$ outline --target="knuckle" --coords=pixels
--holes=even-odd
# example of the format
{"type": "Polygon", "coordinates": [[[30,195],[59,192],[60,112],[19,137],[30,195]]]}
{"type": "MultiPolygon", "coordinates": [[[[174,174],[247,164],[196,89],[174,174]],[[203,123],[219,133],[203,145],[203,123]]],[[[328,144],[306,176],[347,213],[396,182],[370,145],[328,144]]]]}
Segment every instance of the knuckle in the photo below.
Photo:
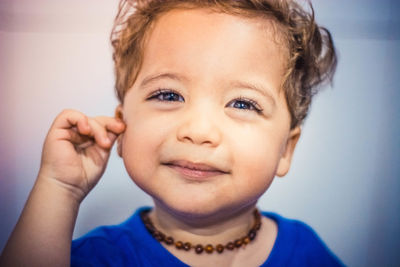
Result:
{"type": "Polygon", "coordinates": [[[90,124],[91,125],[95,127],[98,126],[99,123],[98,122],[95,118],[90,117],[89,116],[88,121],[90,124]]]}
{"type": "Polygon", "coordinates": [[[57,118],[61,119],[70,118],[75,118],[79,119],[84,118],[83,114],[78,111],[71,109],[63,109],[57,117],[57,118]]]}
{"type": "Polygon", "coordinates": [[[70,113],[74,113],[77,111],[70,109],[63,109],[60,114],[65,115],[72,114],[70,113]]]}

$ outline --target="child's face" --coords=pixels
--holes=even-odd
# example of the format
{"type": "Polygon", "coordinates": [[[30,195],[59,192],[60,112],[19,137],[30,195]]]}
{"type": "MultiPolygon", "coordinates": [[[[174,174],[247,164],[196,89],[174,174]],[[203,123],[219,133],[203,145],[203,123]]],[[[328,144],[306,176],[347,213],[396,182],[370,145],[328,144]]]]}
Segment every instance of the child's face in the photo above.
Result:
{"type": "Polygon", "coordinates": [[[275,175],[284,175],[288,171],[293,150],[299,135],[299,129],[290,130],[290,117],[283,92],[279,89],[282,82],[284,71],[285,49],[274,35],[271,25],[261,20],[246,20],[240,17],[198,10],[184,11],[175,10],[163,15],[155,25],[145,46],[143,64],[135,84],[127,93],[121,110],[127,127],[121,141],[123,158],[128,172],[136,183],[156,200],[156,204],[163,205],[171,211],[203,215],[215,214],[221,212],[234,212],[245,207],[254,205],[258,198],[267,190],[275,175]]]}

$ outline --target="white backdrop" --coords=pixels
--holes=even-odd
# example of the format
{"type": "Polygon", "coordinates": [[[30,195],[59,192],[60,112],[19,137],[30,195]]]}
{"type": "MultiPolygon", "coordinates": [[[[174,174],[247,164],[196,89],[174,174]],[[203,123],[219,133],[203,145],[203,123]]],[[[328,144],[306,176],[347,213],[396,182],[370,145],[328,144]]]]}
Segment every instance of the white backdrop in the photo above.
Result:
{"type": "MultiPolygon", "coordinates": [[[[258,204],[262,209],[276,211],[285,216],[300,219],[311,225],[334,252],[349,266],[392,266],[400,264],[400,159],[400,110],[398,102],[400,98],[400,37],[399,2],[394,0],[375,1],[371,0],[335,1],[321,0],[314,3],[318,21],[330,29],[335,39],[340,58],[334,87],[326,89],[316,97],[309,117],[305,124],[290,173],[283,179],[277,179],[258,204]]],[[[41,147],[52,120],[63,108],[74,108],[91,115],[112,115],[117,102],[114,96],[111,51],[108,37],[117,6],[117,1],[0,0],[0,224],[0,250],[2,250],[23,206],[36,177],[40,161],[41,147]]],[[[128,217],[137,206],[152,204],[151,200],[134,185],[126,174],[122,162],[114,151],[103,179],[82,204],[76,226],[74,237],[78,237],[98,225],[118,223],[128,217]]]]}

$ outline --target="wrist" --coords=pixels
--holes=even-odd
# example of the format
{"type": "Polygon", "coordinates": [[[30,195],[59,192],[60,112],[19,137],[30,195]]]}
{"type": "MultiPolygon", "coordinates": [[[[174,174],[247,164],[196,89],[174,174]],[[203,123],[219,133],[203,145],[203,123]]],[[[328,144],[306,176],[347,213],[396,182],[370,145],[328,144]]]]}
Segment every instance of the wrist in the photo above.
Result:
{"type": "Polygon", "coordinates": [[[33,191],[39,191],[44,192],[51,195],[53,197],[57,197],[58,201],[67,202],[63,204],[70,204],[79,208],[80,203],[82,202],[86,195],[86,193],[80,188],[71,184],[59,181],[59,180],[41,171],[40,171],[34,186],[33,191]]]}

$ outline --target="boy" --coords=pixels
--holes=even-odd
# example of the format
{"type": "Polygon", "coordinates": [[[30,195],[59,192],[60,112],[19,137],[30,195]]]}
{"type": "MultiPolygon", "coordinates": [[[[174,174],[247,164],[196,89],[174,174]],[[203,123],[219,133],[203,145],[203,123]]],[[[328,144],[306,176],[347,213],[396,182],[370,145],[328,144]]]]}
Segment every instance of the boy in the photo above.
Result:
{"type": "Polygon", "coordinates": [[[259,213],[255,207],[258,199],[268,188],[275,176],[283,176],[288,172],[295,147],[300,135],[300,126],[307,113],[314,88],[333,75],[336,59],[332,41],[328,32],[315,24],[313,18],[292,1],[243,0],[207,1],[149,0],[134,2],[134,13],[130,1],[122,1],[112,37],[116,76],[116,89],[121,104],[117,107],[115,118],[105,117],[89,118],[77,111],[66,110],[55,119],[44,144],[41,167],[34,187],[18,223],[4,251],[1,263],[5,265],[100,266],[249,266],[341,266],[341,264],[309,227],[299,222],[287,220],[273,213],[259,213]],[[128,173],[134,182],[154,199],[154,209],[141,208],[122,225],[98,228],[70,244],[79,205],[100,178],[105,168],[111,147],[115,141],[128,173]]]}

